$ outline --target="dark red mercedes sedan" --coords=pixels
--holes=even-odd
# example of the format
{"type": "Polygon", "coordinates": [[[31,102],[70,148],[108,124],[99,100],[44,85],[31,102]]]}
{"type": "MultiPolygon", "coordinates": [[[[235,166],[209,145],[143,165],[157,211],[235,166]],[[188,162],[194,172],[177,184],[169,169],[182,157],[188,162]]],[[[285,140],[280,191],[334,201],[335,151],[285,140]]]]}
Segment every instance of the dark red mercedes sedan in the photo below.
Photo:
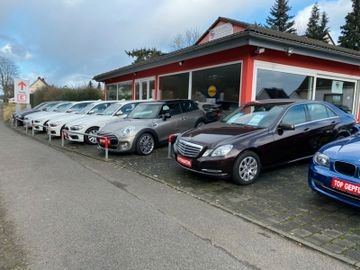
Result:
{"type": "Polygon", "coordinates": [[[174,152],[177,163],[184,168],[198,173],[226,178],[231,178],[238,184],[245,185],[253,183],[257,178],[262,168],[291,162],[311,157],[321,146],[333,140],[351,135],[355,121],[354,117],[350,114],[346,113],[330,103],[317,101],[295,100],[264,100],[249,103],[235,111],[220,121],[197,128],[178,135],[174,145],[174,152]]]}

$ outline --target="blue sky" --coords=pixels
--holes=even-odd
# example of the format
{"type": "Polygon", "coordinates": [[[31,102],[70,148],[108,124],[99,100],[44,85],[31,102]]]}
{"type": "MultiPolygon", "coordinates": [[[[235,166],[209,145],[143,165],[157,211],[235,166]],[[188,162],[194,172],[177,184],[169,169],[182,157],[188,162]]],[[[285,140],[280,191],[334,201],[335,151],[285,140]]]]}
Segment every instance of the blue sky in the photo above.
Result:
{"type": "MultiPolygon", "coordinates": [[[[264,23],[274,0],[141,0],[135,1],[111,0],[0,0],[0,55],[11,58],[20,68],[22,78],[33,80],[40,76],[45,78],[48,83],[60,86],[78,86],[86,84],[96,74],[131,63],[131,59],[123,51],[143,47],[155,47],[169,52],[171,43],[175,35],[184,32],[188,29],[195,29],[202,33],[219,16],[234,18],[242,21],[264,23]]],[[[321,11],[326,11],[330,18],[331,33],[336,41],[340,31],[340,27],[344,22],[344,17],[351,9],[351,0],[324,0],[318,1],[321,11]]],[[[292,8],[291,14],[295,16],[297,28],[300,33],[304,32],[313,1],[307,0],[288,0],[292,8]]]]}

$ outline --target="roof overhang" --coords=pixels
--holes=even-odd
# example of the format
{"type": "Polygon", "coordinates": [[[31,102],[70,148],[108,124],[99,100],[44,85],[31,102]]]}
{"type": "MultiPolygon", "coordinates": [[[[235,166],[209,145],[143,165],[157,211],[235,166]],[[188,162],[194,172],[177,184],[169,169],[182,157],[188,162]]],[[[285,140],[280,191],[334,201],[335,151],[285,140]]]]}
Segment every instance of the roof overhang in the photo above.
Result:
{"type": "Polygon", "coordinates": [[[223,51],[249,45],[287,52],[289,48],[293,49],[293,53],[295,54],[344,63],[360,67],[360,53],[350,50],[326,44],[322,44],[317,41],[309,40],[295,36],[291,34],[279,34],[278,37],[275,33],[268,34],[269,30],[263,33],[257,29],[252,29],[241,32],[199,45],[195,45],[148,60],[144,62],[127,66],[104,73],[94,76],[94,80],[103,82],[106,80],[125,75],[174,63],[223,51]]]}

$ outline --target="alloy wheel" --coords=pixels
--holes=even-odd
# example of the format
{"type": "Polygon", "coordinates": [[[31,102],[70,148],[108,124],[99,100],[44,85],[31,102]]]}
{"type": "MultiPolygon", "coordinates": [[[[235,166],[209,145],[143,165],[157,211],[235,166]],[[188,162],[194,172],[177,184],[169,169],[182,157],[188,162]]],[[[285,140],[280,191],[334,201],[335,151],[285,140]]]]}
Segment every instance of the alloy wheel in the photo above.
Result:
{"type": "Polygon", "coordinates": [[[141,153],[141,154],[146,155],[150,154],[153,151],[154,147],[154,139],[152,135],[148,134],[143,134],[139,139],[138,148],[141,153]]]}
{"type": "Polygon", "coordinates": [[[257,161],[254,157],[250,156],[246,156],[240,163],[239,168],[239,176],[240,176],[242,180],[247,181],[245,182],[251,181],[255,178],[258,172],[258,165],[257,161]]]}

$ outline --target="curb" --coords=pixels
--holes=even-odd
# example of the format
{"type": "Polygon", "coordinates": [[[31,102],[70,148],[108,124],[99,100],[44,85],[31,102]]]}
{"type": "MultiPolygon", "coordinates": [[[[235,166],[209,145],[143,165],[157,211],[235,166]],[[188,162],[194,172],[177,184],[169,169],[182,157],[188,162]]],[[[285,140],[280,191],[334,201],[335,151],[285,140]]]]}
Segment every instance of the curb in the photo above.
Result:
{"type": "MultiPolygon", "coordinates": [[[[326,255],[332,257],[358,269],[360,269],[360,261],[356,261],[342,255],[331,252],[310,242],[303,239],[297,237],[289,233],[284,232],[272,226],[240,213],[235,212],[226,207],[219,204],[205,199],[188,191],[184,190],[177,186],[168,183],[160,179],[148,174],[135,171],[125,166],[123,167],[130,171],[138,174],[176,190],[217,208],[242,219],[255,225],[274,233],[278,234],[278,235],[294,242],[301,246],[303,246],[311,249],[326,255]]],[[[89,158],[101,161],[106,162],[103,158],[97,157],[65,147],[58,146],[50,143],[45,142],[45,141],[25,133],[20,130],[12,128],[8,123],[4,125],[19,134],[23,136],[32,138],[37,141],[52,148],[61,152],[69,152],[73,153],[89,158]]],[[[109,158],[107,162],[114,162],[115,160],[109,158]]]]}

